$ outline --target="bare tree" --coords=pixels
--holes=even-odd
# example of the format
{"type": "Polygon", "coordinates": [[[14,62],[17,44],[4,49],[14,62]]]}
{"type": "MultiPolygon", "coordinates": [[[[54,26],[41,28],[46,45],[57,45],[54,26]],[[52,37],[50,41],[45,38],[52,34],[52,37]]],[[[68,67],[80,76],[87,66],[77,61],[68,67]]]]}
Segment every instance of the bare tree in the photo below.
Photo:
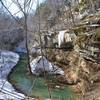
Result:
{"type": "Polygon", "coordinates": [[[72,20],[73,26],[75,26],[75,22],[72,10],[72,0],[65,0],[65,5],[70,8],[69,9],[70,15],[72,20]]]}
{"type": "Polygon", "coordinates": [[[28,28],[27,24],[28,16],[29,13],[32,0],[22,0],[24,1],[16,0],[12,0],[13,3],[15,3],[22,13],[24,17],[24,24],[25,36],[26,40],[25,38],[26,41],[25,42],[27,53],[27,55],[28,67],[31,74],[30,60],[29,52],[28,43],[28,28]]]}
{"type": "Polygon", "coordinates": [[[96,12],[94,1],[96,0],[89,0],[91,8],[93,13],[95,13],[95,10],[96,12]]]}

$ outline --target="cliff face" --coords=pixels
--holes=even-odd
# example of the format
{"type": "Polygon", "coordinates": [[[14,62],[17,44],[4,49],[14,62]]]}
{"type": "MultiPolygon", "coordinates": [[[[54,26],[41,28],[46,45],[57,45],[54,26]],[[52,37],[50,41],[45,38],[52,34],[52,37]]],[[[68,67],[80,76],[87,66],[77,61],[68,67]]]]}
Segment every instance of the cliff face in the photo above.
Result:
{"type": "MultiPolygon", "coordinates": [[[[75,92],[79,94],[77,98],[77,100],[99,100],[100,96],[100,78],[99,80],[100,74],[99,76],[100,70],[100,12],[98,12],[100,6],[97,6],[99,1],[97,0],[96,0],[94,4],[95,6],[95,14],[93,11],[93,4],[92,6],[89,2],[89,0],[86,2],[85,3],[81,0],[72,0],[73,5],[69,10],[69,6],[66,10],[66,6],[67,5],[63,6],[63,9],[57,8],[59,11],[60,17],[56,11],[55,9],[55,14],[51,12],[47,18],[52,25],[50,23],[51,27],[48,27],[48,30],[51,31],[56,32],[56,33],[60,31],[67,30],[67,33],[72,34],[70,33],[75,33],[76,35],[76,37],[73,42],[74,48],[73,47],[70,51],[68,48],[66,50],[58,49],[55,45],[55,50],[47,49],[47,53],[46,54],[49,60],[53,62],[57,65],[61,67],[64,71],[65,72],[65,76],[63,77],[58,77],[59,82],[61,82],[65,84],[69,84],[73,89],[75,92]],[[49,17],[52,15],[54,17],[49,17]],[[51,23],[53,22],[55,22],[55,23],[51,23]],[[75,6],[74,4],[75,2],[75,6]]],[[[48,4],[50,4],[55,7],[54,4],[54,0],[48,0],[47,0],[48,4]]],[[[58,1],[55,0],[56,1],[56,5],[59,5],[58,1]]],[[[54,37],[52,37],[56,40],[58,39],[54,37]]],[[[67,47],[68,45],[68,44],[64,46],[67,47]]],[[[63,2],[62,0],[61,3],[63,2]]]]}

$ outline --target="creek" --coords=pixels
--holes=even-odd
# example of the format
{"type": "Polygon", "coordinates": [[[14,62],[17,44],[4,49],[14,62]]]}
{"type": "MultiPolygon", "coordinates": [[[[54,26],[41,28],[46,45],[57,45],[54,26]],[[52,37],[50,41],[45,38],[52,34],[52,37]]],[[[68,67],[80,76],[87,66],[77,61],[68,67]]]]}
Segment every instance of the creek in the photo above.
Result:
{"type": "MultiPolygon", "coordinates": [[[[43,98],[47,98],[51,97],[49,95],[48,88],[46,84],[45,78],[41,77],[39,77],[32,75],[29,74],[28,69],[26,65],[27,65],[27,61],[26,56],[25,54],[21,54],[20,60],[16,66],[9,75],[9,77],[8,77],[10,82],[16,89],[25,94],[29,96],[34,97],[38,99],[40,98],[45,99],[43,98]]],[[[65,85],[62,86],[62,84],[58,83],[55,79],[54,77],[56,76],[49,76],[48,80],[46,80],[50,83],[51,81],[50,95],[51,93],[52,100],[74,100],[74,94],[69,86],[65,85]],[[63,87],[59,88],[59,85],[63,87]]]]}

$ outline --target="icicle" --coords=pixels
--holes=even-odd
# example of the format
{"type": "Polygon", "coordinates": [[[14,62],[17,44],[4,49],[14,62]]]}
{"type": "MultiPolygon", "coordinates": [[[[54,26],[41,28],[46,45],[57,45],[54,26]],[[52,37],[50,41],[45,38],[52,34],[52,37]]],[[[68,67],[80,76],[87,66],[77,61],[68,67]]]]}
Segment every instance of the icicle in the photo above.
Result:
{"type": "Polygon", "coordinates": [[[58,35],[58,42],[59,48],[64,41],[64,38],[66,30],[62,31],[60,31],[58,35]]]}

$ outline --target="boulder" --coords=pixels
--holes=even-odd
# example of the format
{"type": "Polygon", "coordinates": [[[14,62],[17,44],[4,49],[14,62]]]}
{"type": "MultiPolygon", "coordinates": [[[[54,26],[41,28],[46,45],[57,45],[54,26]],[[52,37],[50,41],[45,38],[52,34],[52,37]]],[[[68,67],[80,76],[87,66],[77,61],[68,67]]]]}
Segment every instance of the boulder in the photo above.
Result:
{"type": "Polygon", "coordinates": [[[44,57],[40,56],[35,59],[30,63],[31,67],[31,70],[34,75],[40,75],[44,73],[45,72],[47,72],[49,74],[55,74],[64,75],[64,71],[60,68],[50,62],[43,56],[44,57]]]}

